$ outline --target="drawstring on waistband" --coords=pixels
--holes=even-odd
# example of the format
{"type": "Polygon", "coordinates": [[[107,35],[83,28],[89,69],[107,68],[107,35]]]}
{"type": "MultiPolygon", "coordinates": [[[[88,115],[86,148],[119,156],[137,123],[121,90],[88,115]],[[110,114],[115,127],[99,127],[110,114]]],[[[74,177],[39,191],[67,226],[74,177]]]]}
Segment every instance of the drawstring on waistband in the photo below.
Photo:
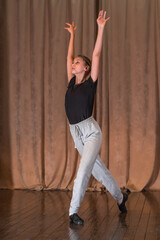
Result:
{"type": "Polygon", "coordinates": [[[76,137],[80,137],[83,136],[83,135],[78,125],[75,126],[75,131],[76,137]]]}
{"type": "MultiPolygon", "coordinates": [[[[82,140],[83,133],[81,131],[78,125],[76,125],[75,128],[75,135],[77,139],[78,137],[80,141],[81,139],[82,144],[84,145],[83,141],[82,140]]],[[[75,142],[75,146],[76,148],[76,144],[75,142]]]]}

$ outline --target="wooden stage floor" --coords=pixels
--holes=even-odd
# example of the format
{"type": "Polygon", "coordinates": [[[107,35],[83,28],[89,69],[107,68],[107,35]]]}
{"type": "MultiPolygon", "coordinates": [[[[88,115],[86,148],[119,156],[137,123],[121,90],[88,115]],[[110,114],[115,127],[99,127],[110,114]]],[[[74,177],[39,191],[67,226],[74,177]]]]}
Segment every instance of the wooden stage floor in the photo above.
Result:
{"type": "Polygon", "coordinates": [[[131,193],[127,202],[128,214],[120,214],[116,203],[109,193],[91,192],[86,192],[85,197],[80,209],[79,214],[84,220],[85,222],[84,226],[80,227],[69,224],[68,214],[68,210],[71,197],[71,192],[59,191],[44,191],[40,192],[24,190],[0,190],[0,240],[6,239],[7,240],[80,240],[131,240],[160,240],[160,192],[151,192],[131,193]]]}

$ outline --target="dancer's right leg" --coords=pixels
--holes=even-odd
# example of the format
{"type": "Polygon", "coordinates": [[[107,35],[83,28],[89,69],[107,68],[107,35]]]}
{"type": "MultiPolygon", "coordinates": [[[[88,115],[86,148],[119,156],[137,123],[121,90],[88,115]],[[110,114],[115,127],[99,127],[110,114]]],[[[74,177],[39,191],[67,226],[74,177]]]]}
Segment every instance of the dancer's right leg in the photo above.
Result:
{"type": "Polygon", "coordinates": [[[123,198],[123,194],[122,194],[120,189],[117,183],[113,177],[110,172],[105,166],[105,165],[101,160],[99,154],[94,165],[92,172],[92,174],[95,178],[97,180],[103,184],[113,197],[117,202],[121,201],[123,198]]]}

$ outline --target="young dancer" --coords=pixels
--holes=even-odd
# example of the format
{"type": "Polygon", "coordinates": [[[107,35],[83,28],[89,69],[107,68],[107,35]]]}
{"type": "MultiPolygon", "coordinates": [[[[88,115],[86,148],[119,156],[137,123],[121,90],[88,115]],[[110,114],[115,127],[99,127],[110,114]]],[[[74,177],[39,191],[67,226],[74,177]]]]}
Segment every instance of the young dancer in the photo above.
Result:
{"type": "Polygon", "coordinates": [[[117,202],[120,211],[124,213],[127,212],[125,202],[127,201],[128,195],[124,193],[122,195],[121,191],[113,177],[100,158],[99,153],[101,147],[102,135],[100,127],[93,117],[92,114],[94,99],[97,86],[100,57],[102,46],[103,31],[106,23],[109,19],[109,16],[106,20],[106,10],[103,14],[103,10],[100,11],[97,19],[98,29],[97,37],[92,57],[92,62],[86,57],[80,54],[74,59],[74,40],[75,30],[74,21],[72,24],[66,23],[68,26],[64,28],[67,29],[70,34],[70,38],[68,50],[67,62],[68,88],[65,97],[65,104],[66,114],[69,121],[70,131],[77,149],[81,156],[79,167],[74,184],[71,203],[70,204],[69,214],[70,222],[81,225],[85,222],[80,218],[77,213],[84,196],[87,185],[91,174],[100,182],[105,186],[117,202]]]}

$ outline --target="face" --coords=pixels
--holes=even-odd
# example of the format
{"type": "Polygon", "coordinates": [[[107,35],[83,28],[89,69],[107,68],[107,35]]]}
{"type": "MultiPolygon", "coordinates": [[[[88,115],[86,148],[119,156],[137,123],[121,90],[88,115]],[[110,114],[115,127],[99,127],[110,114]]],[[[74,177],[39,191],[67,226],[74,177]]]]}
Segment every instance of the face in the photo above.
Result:
{"type": "Polygon", "coordinates": [[[77,74],[84,74],[85,73],[87,69],[85,64],[82,58],[78,57],[76,57],[73,62],[72,65],[72,73],[76,75],[77,74]]]}

